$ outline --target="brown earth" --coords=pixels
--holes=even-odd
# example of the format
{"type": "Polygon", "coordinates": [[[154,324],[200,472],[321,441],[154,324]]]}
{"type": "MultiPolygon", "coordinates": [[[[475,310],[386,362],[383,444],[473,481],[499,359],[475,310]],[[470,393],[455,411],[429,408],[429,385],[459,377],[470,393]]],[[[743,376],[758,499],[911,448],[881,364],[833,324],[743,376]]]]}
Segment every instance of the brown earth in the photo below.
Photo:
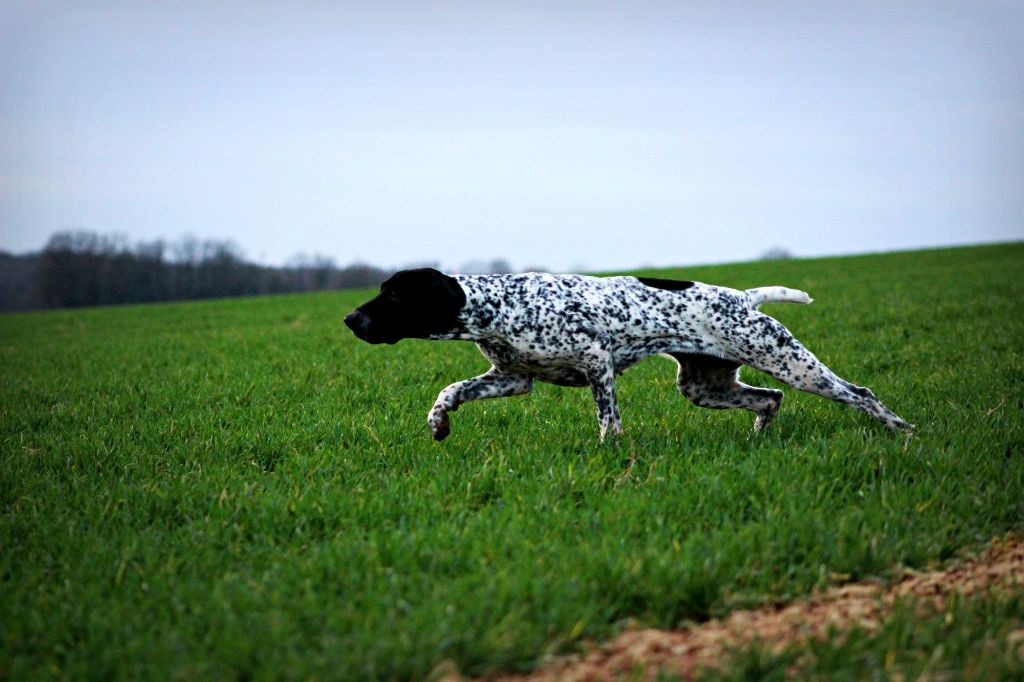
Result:
{"type": "MultiPolygon", "coordinates": [[[[780,652],[788,646],[858,626],[868,631],[877,630],[898,601],[912,599],[922,611],[943,609],[947,598],[954,594],[969,596],[993,591],[1014,592],[1024,588],[1024,537],[1008,537],[993,541],[986,551],[945,570],[925,572],[907,572],[901,580],[888,586],[875,583],[855,583],[837,587],[787,605],[735,611],[723,619],[715,619],[677,631],[650,629],[627,630],[609,642],[595,647],[583,654],[554,661],[526,676],[498,675],[485,678],[490,682],[604,681],[633,676],[639,668],[647,672],[638,679],[653,679],[659,670],[670,671],[684,678],[691,678],[699,669],[717,667],[732,649],[748,647],[756,640],[768,651],[780,652]]],[[[448,682],[461,679],[455,671],[441,668],[437,677],[448,682]]]]}

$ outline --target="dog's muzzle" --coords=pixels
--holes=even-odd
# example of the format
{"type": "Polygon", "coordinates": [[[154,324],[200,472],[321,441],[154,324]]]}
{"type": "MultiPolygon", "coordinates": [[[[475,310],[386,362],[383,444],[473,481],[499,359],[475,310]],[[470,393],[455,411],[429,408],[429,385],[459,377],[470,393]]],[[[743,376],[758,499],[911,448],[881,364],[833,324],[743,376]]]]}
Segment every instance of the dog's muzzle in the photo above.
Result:
{"type": "Polygon", "coordinates": [[[344,323],[353,331],[358,338],[366,340],[370,322],[369,317],[361,311],[355,310],[347,315],[344,319],[344,323]]]}

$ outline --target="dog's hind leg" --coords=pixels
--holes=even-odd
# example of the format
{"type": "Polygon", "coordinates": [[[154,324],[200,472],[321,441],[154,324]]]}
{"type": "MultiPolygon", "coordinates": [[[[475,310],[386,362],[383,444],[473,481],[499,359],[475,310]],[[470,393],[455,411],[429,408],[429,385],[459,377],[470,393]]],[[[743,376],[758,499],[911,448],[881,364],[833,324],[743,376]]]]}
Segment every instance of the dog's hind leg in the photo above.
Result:
{"type": "Polygon", "coordinates": [[[473,378],[451,384],[441,391],[428,414],[428,422],[433,438],[439,441],[449,435],[450,427],[448,413],[457,410],[461,404],[474,400],[521,395],[532,391],[532,378],[525,375],[506,373],[492,367],[488,372],[473,378]]]}
{"type": "Polygon", "coordinates": [[[600,441],[604,442],[609,430],[617,440],[622,432],[622,423],[620,413],[617,404],[614,369],[609,355],[602,353],[588,358],[583,370],[590,386],[596,407],[600,431],[600,441]]]}
{"type": "Polygon", "coordinates": [[[783,392],[776,389],[758,388],[741,383],[738,378],[739,363],[705,355],[673,353],[672,357],[678,362],[677,389],[697,406],[713,409],[724,409],[737,408],[749,410],[756,415],[754,429],[759,432],[770,422],[780,408],[783,398],[783,392]]]}
{"type": "Polygon", "coordinates": [[[808,350],[780,323],[771,317],[758,312],[751,312],[747,319],[738,324],[717,330],[726,350],[739,361],[771,375],[780,381],[796,388],[844,403],[873,417],[893,431],[911,431],[914,427],[899,417],[873,395],[870,389],[852,384],[837,376],[808,350]]]}

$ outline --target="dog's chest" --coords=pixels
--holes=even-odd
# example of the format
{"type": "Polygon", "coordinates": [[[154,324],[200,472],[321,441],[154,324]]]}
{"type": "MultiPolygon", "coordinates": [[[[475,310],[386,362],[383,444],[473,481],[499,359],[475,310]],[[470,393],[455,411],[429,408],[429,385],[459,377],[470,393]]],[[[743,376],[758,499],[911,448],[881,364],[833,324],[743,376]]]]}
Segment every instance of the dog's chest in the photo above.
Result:
{"type": "Polygon", "coordinates": [[[582,372],[567,364],[565,358],[555,358],[541,350],[529,349],[520,350],[505,342],[498,340],[490,340],[476,343],[481,352],[496,368],[509,373],[525,374],[550,383],[566,386],[585,386],[588,382],[582,372]]]}

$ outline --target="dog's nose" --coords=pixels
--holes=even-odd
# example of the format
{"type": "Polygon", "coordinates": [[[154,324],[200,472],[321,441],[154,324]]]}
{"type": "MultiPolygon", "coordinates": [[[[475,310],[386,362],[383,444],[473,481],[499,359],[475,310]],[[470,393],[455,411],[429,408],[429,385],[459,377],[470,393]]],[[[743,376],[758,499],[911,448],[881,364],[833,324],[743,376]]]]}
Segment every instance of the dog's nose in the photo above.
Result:
{"type": "Polygon", "coordinates": [[[359,336],[364,335],[369,323],[369,319],[367,315],[361,311],[357,310],[348,314],[344,319],[344,323],[354,332],[359,336]]]}

